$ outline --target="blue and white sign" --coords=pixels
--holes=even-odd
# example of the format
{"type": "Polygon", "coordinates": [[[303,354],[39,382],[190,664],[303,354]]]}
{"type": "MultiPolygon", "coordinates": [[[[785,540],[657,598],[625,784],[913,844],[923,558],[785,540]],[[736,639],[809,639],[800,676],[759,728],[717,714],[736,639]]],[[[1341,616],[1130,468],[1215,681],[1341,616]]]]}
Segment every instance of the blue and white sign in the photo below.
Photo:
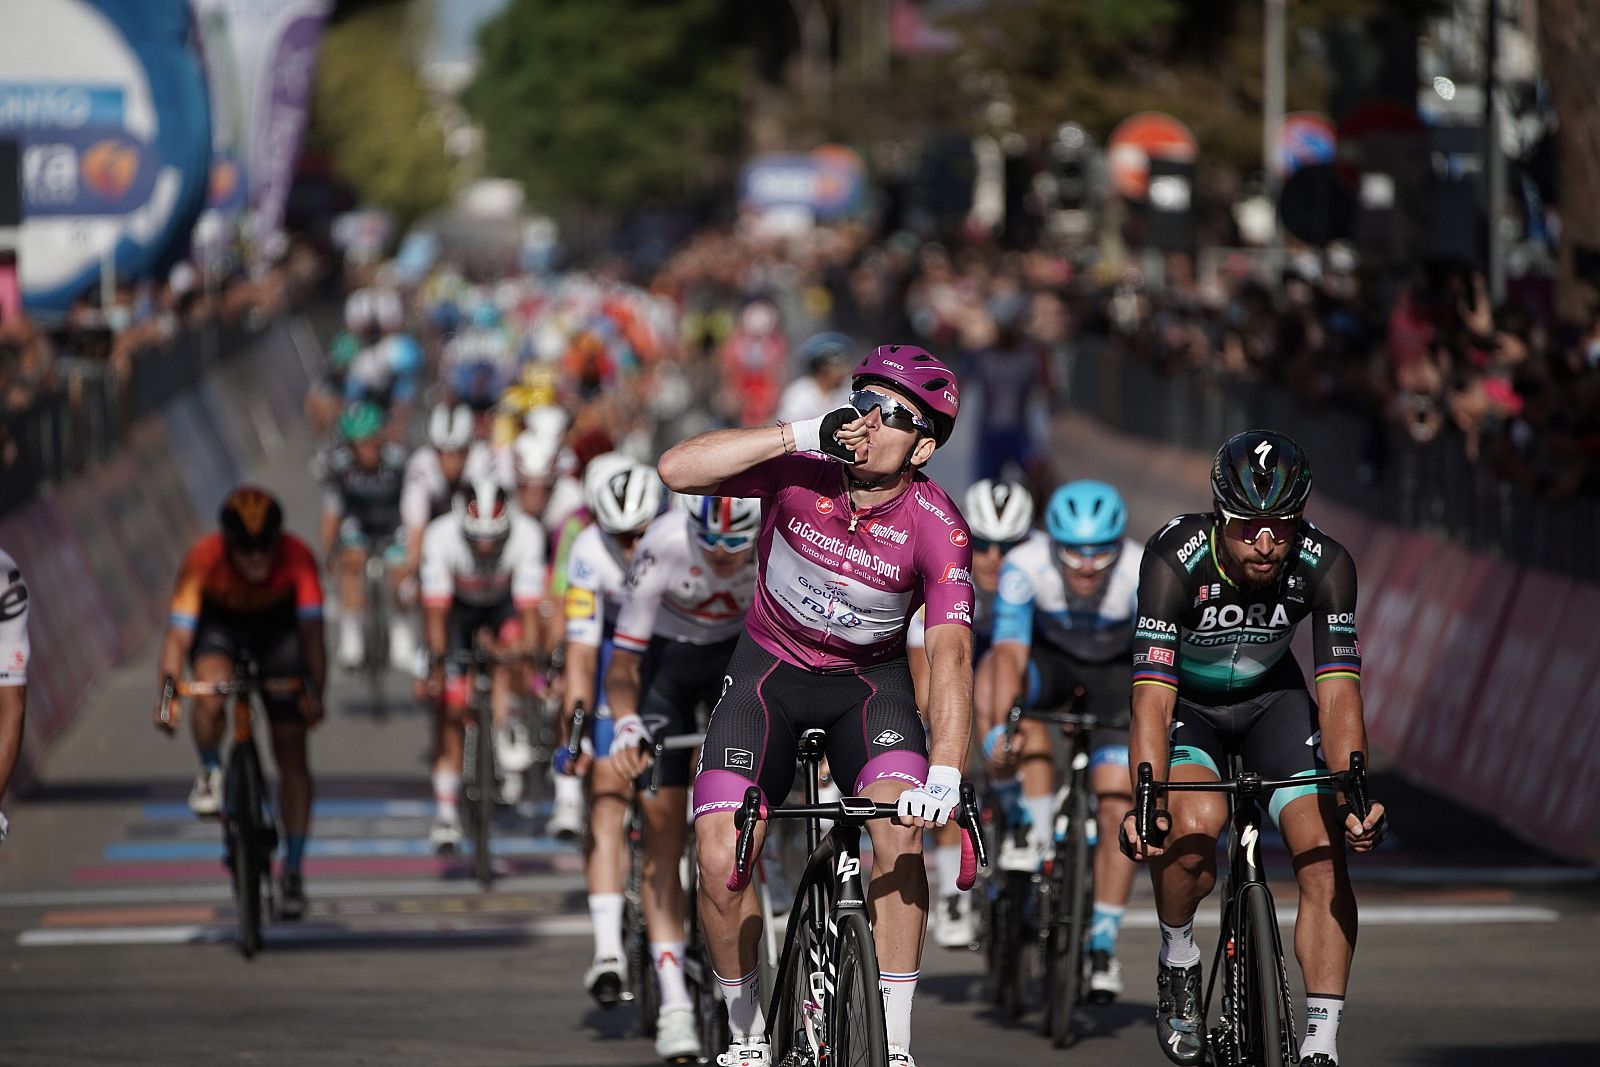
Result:
{"type": "Polygon", "coordinates": [[[22,144],[23,215],[17,259],[25,304],[34,310],[62,310],[97,281],[101,264],[109,258],[122,277],[161,270],[185,241],[205,197],[210,158],[208,95],[198,59],[191,46],[190,14],[185,0],[51,0],[47,3],[0,3],[0,134],[22,144]]]}

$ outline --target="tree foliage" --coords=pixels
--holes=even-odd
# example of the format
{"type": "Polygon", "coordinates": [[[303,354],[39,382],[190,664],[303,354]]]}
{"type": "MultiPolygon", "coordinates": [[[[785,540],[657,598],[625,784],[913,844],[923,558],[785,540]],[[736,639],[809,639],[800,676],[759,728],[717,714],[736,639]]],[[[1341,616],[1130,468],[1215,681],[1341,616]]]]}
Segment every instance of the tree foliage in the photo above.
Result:
{"type": "Polygon", "coordinates": [[[655,202],[675,201],[728,178],[739,139],[741,78],[745,69],[736,37],[732,0],[515,0],[479,31],[480,68],[463,101],[485,132],[489,172],[523,181],[532,201],[546,207],[627,209],[655,202]]]}
{"type": "Polygon", "coordinates": [[[447,201],[452,191],[451,165],[445,150],[444,136],[410,54],[404,3],[368,3],[345,12],[326,31],[319,56],[311,120],[310,141],[330,151],[340,177],[355,188],[364,201],[389,210],[402,226],[447,201]]]}

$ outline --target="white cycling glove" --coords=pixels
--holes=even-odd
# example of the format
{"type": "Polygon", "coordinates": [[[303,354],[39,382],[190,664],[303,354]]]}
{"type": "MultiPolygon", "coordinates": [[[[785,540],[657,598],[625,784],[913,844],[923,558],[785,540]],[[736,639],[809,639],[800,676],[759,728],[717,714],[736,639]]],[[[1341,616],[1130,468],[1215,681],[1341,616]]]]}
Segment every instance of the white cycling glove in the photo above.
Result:
{"type": "Polygon", "coordinates": [[[920,788],[906,791],[900,795],[898,802],[898,815],[903,818],[915,818],[932,821],[942,827],[947,821],[959,802],[961,779],[960,771],[955,767],[936,765],[929,768],[926,783],[920,788]]]}
{"type": "Polygon", "coordinates": [[[838,442],[836,434],[841,427],[862,417],[852,405],[842,405],[817,418],[799,421],[789,424],[797,452],[819,452],[846,463],[854,463],[856,459],[855,451],[838,442]]]}
{"type": "Polygon", "coordinates": [[[637,750],[641,741],[648,743],[652,741],[651,734],[639,716],[631,715],[615,723],[613,727],[613,738],[608,755],[615,758],[620,752],[637,750]]]}

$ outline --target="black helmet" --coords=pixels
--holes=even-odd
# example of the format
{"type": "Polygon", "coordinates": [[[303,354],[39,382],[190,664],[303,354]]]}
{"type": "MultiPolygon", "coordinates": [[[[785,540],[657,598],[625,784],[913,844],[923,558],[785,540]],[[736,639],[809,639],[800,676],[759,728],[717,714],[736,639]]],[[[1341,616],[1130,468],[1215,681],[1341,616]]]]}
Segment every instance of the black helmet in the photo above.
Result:
{"type": "Polygon", "coordinates": [[[249,550],[270,549],[276,545],[282,531],[283,513],[280,503],[270,494],[257,486],[241,485],[232,491],[223,504],[219,516],[219,522],[225,543],[236,550],[249,550]]]}
{"type": "Polygon", "coordinates": [[[1213,494],[1220,509],[1230,515],[1242,517],[1281,517],[1301,513],[1308,499],[1312,483],[1312,474],[1309,463],[1299,445],[1287,435],[1273,431],[1256,429],[1243,432],[1228,439],[1215,455],[1211,477],[1213,494]]]}

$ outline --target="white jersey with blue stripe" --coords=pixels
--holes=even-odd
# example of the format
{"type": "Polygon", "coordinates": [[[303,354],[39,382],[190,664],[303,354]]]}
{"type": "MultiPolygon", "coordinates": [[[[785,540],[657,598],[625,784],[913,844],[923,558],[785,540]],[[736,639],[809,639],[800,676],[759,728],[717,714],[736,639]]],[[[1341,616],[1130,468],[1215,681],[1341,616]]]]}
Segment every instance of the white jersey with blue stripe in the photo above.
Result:
{"type": "Polygon", "coordinates": [[[1102,663],[1129,655],[1137,612],[1138,579],[1144,549],[1138,543],[1124,538],[1120,554],[1100,595],[1089,600],[1071,597],[1053,542],[1046,534],[1037,531],[1003,558],[995,607],[995,643],[1015,642],[1030,646],[1037,640],[1056,648],[1083,662],[1102,663]]]}

